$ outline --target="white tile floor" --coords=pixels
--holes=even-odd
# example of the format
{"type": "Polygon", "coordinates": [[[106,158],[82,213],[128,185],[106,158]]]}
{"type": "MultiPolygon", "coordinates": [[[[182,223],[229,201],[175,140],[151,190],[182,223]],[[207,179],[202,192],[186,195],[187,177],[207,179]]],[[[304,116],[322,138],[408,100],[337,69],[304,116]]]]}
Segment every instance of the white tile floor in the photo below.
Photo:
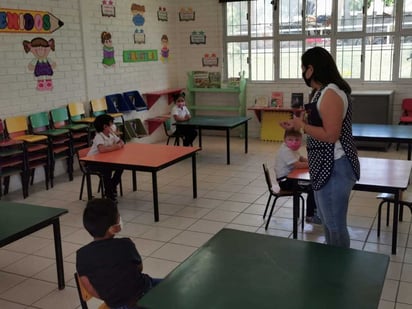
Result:
{"type": "MultiPolygon", "coordinates": [[[[144,271],[155,277],[164,277],[223,227],[231,228],[292,238],[292,216],[291,199],[280,199],[268,230],[264,230],[263,210],[268,197],[261,164],[268,163],[272,168],[275,152],[280,143],[263,142],[257,139],[250,139],[248,155],[243,153],[243,139],[232,138],[232,165],[226,165],[225,142],[223,137],[205,136],[204,148],[198,155],[198,198],[192,200],[191,161],[187,160],[159,172],[160,221],[154,224],[152,206],[151,175],[146,173],[138,173],[138,192],[131,191],[131,173],[126,171],[123,176],[124,196],[119,199],[119,207],[125,227],[121,234],[132,238],[144,259],[144,271]]],[[[66,288],[60,292],[57,288],[53,238],[50,227],[0,249],[0,308],[20,309],[24,308],[67,309],[80,308],[77,292],[73,277],[75,270],[75,251],[92,239],[82,227],[82,212],[86,202],[78,200],[81,176],[78,170],[74,182],[67,182],[67,176],[57,178],[53,189],[45,191],[43,182],[33,186],[27,199],[23,200],[20,191],[10,193],[2,199],[68,209],[69,213],[61,217],[66,288]]],[[[388,254],[391,260],[379,308],[384,309],[412,309],[412,256],[411,217],[409,211],[405,210],[404,221],[400,223],[399,231],[398,254],[391,256],[391,228],[384,225],[379,240],[376,235],[377,194],[354,191],[352,196],[348,216],[352,248],[388,254]]],[[[406,159],[406,146],[395,152],[393,145],[389,152],[369,151],[360,151],[361,156],[406,159]]],[[[304,231],[299,233],[299,240],[323,242],[322,228],[306,224],[304,231]]],[[[89,308],[95,308],[99,302],[92,302],[89,308]]]]}

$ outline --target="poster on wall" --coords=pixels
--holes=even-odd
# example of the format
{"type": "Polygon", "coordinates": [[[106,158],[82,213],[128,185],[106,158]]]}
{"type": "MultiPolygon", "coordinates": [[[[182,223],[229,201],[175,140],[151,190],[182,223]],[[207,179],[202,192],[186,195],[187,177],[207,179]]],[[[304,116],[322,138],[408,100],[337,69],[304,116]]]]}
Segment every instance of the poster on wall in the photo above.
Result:
{"type": "Polygon", "coordinates": [[[124,50],[123,53],[123,62],[138,62],[157,61],[158,59],[158,51],[156,50],[124,50]]]}
{"type": "Polygon", "coordinates": [[[102,1],[101,10],[102,16],[109,17],[115,17],[115,7],[113,1],[114,0],[104,0],[102,1]]]}
{"type": "Polygon", "coordinates": [[[167,62],[169,58],[169,40],[167,35],[165,34],[163,34],[161,38],[161,51],[160,49],[161,58],[162,62],[167,62]]]}
{"type": "Polygon", "coordinates": [[[24,51],[27,53],[31,52],[34,57],[32,61],[28,64],[28,69],[34,72],[34,75],[37,80],[37,84],[36,89],[40,91],[51,91],[53,88],[53,83],[52,78],[53,74],[53,70],[57,64],[48,57],[50,52],[55,50],[55,44],[54,39],[47,40],[43,38],[37,37],[30,41],[24,40],[23,43],[24,51]]]}
{"type": "Polygon", "coordinates": [[[144,44],[145,42],[145,38],[144,29],[141,27],[144,25],[145,21],[145,16],[144,18],[145,10],[145,6],[134,3],[131,6],[131,11],[133,15],[132,22],[133,20],[133,24],[137,27],[134,32],[134,42],[140,44],[144,44]]]}
{"type": "Polygon", "coordinates": [[[165,7],[159,7],[159,8],[157,13],[158,21],[168,21],[168,13],[165,7]]]}
{"type": "Polygon", "coordinates": [[[193,31],[190,36],[190,44],[206,44],[206,36],[204,32],[202,31],[193,31]]]}
{"type": "Polygon", "coordinates": [[[23,33],[36,33],[47,34],[52,33],[64,25],[62,21],[49,12],[45,11],[40,11],[17,9],[12,9],[0,8],[0,32],[23,33]]]}
{"type": "Polygon", "coordinates": [[[217,68],[218,64],[218,58],[215,53],[210,54],[210,56],[207,52],[202,59],[202,66],[207,66],[211,67],[216,66],[217,68]]]}
{"type": "Polygon", "coordinates": [[[187,8],[181,8],[179,12],[179,21],[194,21],[195,19],[195,13],[191,7],[187,8]]]}
{"type": "Polygon", "coordinates": [[[104,31],[101,34],[101,42],[103,45],[103,58],[102,63],[105,68],[112,67],[115,65],[114,48],[112,44],[112,38],[111,33],[104,31]]]}

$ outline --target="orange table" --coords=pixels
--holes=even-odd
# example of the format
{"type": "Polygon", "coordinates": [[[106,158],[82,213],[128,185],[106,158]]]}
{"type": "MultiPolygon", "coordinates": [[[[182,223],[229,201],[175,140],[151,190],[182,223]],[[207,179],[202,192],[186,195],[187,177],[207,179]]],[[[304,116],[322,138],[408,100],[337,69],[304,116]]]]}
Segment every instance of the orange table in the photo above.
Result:
{"type": "MultiPolygon", "coordinates": [[[[87,164],[99,165],[110,168],[115,167],[119,167],[127,170],[148,172],[152,173],[152,180],[154,211],[154,218],[156,222],[159,221],[158,198],[157,172],[176,163],[191,157],[192,163],[193,198],[197,198],[196,158],[196,152],[201,149],[198,147],[184,147],[153,144],[146,144],[128,143],[121,149],[116,151],[87,156],[79,159],[87,164]]],[[[87,179],[87,183],[89,199],[91,198],[91,185],[90,176],[87,179]]]]}
{"type": "MultiPolygon", "coordinates": [[[[407,188],[409,184],[409,180],[412,167],[412,161],[388,159],[383,159],[362,157],[360,158],[361,175],[360,179],[355,185],[353,189],[360,191],[378,192],[383,193],[383,192],[392,193],[394,196],[394,212],[393,219],[392,242],[392,254],[396,254],[398,221],[399,211],[399,199],[401,192],[407,188]]],[[[297,221],[299,209],[299,195],[294,193],[293,202],[293,238],[297,239],[297,221]]],[[[309,180],[309,173],[307,169],[296,169],[288,175],[288,179],[301,180],[309,180]]]]}

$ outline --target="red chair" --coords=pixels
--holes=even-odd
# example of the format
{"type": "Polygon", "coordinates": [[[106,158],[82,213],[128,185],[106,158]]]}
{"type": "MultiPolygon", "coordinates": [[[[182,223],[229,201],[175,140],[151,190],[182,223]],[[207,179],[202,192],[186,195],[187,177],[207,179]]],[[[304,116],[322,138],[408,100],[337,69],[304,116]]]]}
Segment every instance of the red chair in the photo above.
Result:
{"type": "Polygon", "coordinates": [[[400,118],[399,124],[407,125],[412,124],[412,98],[406,98],[402,100],[402,114],[400,118]]]}

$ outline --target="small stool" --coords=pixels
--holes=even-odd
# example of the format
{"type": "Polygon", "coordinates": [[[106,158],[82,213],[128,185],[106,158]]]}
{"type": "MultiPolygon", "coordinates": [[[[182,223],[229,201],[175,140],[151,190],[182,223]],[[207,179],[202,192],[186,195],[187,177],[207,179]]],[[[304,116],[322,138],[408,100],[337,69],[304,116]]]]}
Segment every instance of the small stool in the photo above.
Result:
{"type": "MultiPolygon", "coordinates": [[[[387,208],[386,226],[390,225],[389,224],[390,214],[390,204],[395,202],[394,201],[394,195],[389,193],[381,193],[376,196],[377,199],[382,199],[378,207],[378,221],[377,232],[377,236],[380,237],[381,217],[381,213],[382,207],[386,202],[387,208]]],[[[402,221],[403,207],[403,206],[407,206],[410,210],[412,214],[412,203],[400,200],[399,201],[399,221],[402,221]]]]}

